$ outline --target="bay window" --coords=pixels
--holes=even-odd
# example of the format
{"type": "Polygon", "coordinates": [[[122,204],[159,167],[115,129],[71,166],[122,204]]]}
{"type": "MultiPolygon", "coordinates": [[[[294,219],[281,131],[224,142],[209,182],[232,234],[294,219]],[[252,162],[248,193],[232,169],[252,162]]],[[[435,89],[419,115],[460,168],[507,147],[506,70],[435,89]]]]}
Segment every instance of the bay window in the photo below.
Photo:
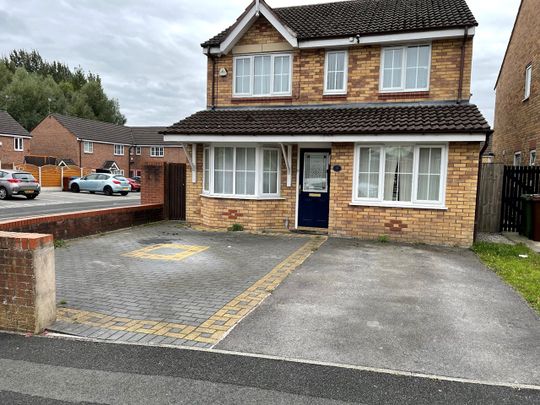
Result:
{"type": "Polygon", "coordinates": [[[292,61],[292,56],[288,54],[266,54],[264,55],[259,55],[239,56],[234,58],[233,95],[243,97],[277,96],[282,95],[286,96],[291,94],[292,61]]]}
{"type": "Polygon", "coordinates": [[[429,83],[431,59],[431,45],[415,45],[413,46],[393,47],[383,48],[382,53],[380,86],[380,90],[384,92],[417,91],[425,91],[429,90],[429,83]]]}
{"type": "Polygon", "coordinates": [[[431,146],[427,145],[390,145],[357,145],[355,153],[355,177],[353,203],[368,204],[387,206],[409,206],[444,207],[445,176],[446,172],[446,146],[440,145],[431,146]]]}
{"type": "Polygon", "coordinates": [[[279,196],[280,151],[276,148],[269,148],[258,146],[206,146],[203,152],[203,193],[216,196],[258,198],[279,196]]]}

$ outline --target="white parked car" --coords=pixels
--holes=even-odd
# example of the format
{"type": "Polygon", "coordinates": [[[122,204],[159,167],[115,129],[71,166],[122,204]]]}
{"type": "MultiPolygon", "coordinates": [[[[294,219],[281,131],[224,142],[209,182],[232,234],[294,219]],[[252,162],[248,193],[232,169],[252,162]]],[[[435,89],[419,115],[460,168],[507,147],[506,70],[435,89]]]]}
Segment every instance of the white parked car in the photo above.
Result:
{"type": "Polygon", "coordinates": [[[78,193],[81,191],[87,191],[91,193],[102,192],[107,195],[110,196],[116,193],[126,196],[131,190],[131,185],[125,177],[118,175],[99,173],[95,173],[79,178],[74,179],[69,183],[69,187],[72,192],[78,193]]]}

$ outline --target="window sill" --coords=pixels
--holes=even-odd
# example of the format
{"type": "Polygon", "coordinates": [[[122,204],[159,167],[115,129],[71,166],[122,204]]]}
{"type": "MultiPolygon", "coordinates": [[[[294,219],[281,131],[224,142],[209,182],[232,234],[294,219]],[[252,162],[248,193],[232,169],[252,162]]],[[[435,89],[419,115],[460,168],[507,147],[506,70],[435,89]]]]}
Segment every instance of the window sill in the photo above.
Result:
{"type": "Polygon", "coordinates": [[[277,200],[275,201],[281,200],[285,200],[285,198],[276,196],[263,197],[259,196],[227,196],[217,195],[205,194],[203,193],[199,195],[206,198],[215,199],[221,199],[242,200],[253,200],[262,201],[277,200]]]}
{"type": "Polygon", "coordinates": [[[445,206],[422,204],[397,204],[384,202],[374,201],[364,201],[366,202],[358,201],[354,201],[348,204],[351,206],[355,206],[378,207],[390,208],[407,209],[412,209],[433,210],[446,211],[449,209],[445,206]]]}
{"type": "Polygon", "coordinates": [[[404,98],[422,98],[429,97],[430,93],[429,90],[420,90],[416,91],[416,90],[411,91],[410,89],[406,91],[380,91],[378,97],[380,99],[404,98]]]}
{"type": "Polygon", "coordinates": [[[243,103],[250,102],[254,103],[261,102],[279,101],[286,102],[293,102],[293,96],[259,96],[255,97],[243,96],[244,97],[238,96],[233,96],[231,100],[232,103],[243,103]]]}

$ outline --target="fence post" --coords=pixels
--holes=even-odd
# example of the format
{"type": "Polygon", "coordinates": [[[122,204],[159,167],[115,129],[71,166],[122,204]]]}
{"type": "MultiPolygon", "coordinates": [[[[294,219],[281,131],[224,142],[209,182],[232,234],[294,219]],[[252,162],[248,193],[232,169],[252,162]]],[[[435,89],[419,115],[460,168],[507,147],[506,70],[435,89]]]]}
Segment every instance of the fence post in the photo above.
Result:
{"type": "Polygon", "coordinates": [[[42,168],[40,165],[38,168],[38,173],[39,183],[42,184],[42,168]]]}

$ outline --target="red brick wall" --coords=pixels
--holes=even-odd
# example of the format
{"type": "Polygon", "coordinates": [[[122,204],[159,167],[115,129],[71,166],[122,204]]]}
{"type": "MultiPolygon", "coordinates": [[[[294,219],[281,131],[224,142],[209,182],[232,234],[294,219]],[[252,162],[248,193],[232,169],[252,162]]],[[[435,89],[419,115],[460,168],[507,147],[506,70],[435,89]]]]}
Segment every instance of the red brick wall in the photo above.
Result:
{"type": "Polygon", "coordinates": [[[54,252],[52,235],[30,234],[23,234],[0,232],[0,330],[38,333],[54,322],[56,315],[54,265],[54,252]]]}
{"type": "Polygon", "coordinates": [[[120,170],[124,170],[124,175],[129,175],[129,145],[124,145],[124,156],[114,156],[114,145],[110,144],[102,144],[93,142],[93,153],[89,154],[84,153],[84,148],[82,154],[82,167],[93,169],[101,168],[106,160],[112,160],[116,162],[120,170]]]}
{"type": "Polygon", "coordinates": [[[14,138],[6,136],[0,136],[0,163],[3,168],[11,169],[13,164],[20,164],[24,163],[24,157],[29,154],[29,150],[31,142],[31,139],[24,139],[23,143],[24,151],[14,151],[14,138]]]}
{"type": "Polygon", "coordinates": [[[156,162],[154,163],[145,165],[143,168],[143,174],[141,180],[141,204],[164,204],[165,198],[165,170],[163,162],[156,162]]]}
{"type": "Polygon", "coordinates": [[[540,20],[540,8],[537,0],[524,0],[509,46],[496,91],[495,122],[493,140],[493,149],[496,163],[512,164],[515,152],[521,151],[523,164],[528,164],[530,151],[540,147],[540,20]],[[524,102],[525,86],[525,69],[531,62],[533,67],[531,97],[524,102]]]}
{"type": "Polygon", "coordinates": [[[149,164],[160,163],[186,163],[186,157],[183,149],[179,147],[165,147],[164,151],[165,155],[161,158],[153,157],[150,156],[150,147],[141,147],[141,155],[135,155],[135,148],[132,149],[132,157],[133,159],[131,167],[132,171],[138,170],[143,171],[145,165],[149,164]]]}

